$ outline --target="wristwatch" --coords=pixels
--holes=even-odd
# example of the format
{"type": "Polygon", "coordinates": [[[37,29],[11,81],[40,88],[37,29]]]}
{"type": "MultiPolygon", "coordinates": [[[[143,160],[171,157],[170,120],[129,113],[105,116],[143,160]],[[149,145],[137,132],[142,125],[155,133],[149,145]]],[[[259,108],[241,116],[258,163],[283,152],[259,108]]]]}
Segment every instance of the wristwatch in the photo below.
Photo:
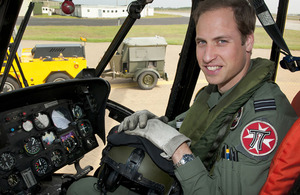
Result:
{"type": "Polygon", "coordinates": [[[178,162],[173,166],[176,168],[180,167],[180,166],[185,164],[195,159],[195,156],[192,154],[184,154],[183,157],[178,161],[180,162],[178,162]]]}

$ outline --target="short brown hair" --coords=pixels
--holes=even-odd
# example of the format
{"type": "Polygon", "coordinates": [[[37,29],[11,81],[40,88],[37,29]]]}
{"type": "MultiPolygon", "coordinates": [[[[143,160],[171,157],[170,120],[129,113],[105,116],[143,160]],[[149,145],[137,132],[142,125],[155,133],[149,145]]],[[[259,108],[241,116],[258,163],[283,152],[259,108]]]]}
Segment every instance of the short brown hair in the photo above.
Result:
{"type": "Polygon", "coordinates": [[[204,13],[208,11],[212,11],[221,8],[232,8],[236,22],[242,38],[242,43],[244,44],[247,36],[254,32],[255,29],[256,17],[254,8],[252,4],[252,0],[203,0],[198,3],[198,5],[194,11],[193,11],[192,15],[196,25],[197,25],[200,16],[204,13]]]}

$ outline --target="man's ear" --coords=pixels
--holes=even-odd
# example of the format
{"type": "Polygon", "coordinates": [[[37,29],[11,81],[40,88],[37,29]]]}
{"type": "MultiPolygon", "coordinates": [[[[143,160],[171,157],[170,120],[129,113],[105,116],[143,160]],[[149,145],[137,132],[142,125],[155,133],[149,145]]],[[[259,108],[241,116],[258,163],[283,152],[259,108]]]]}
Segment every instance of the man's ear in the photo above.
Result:
{"type": "Polygon", "coordinates": [[[254,33],[249,34],[251,35],[247,35],[246,42],[245,43],[246,47],[246,51],[251,53],[253,48],[254,42],[254,33]]]}

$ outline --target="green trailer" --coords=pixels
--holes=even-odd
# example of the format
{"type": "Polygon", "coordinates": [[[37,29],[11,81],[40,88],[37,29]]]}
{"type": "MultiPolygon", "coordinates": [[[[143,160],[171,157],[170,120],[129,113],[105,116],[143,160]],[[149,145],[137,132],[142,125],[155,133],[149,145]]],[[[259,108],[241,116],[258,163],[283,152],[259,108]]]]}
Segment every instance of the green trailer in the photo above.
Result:
{"type": "Polygon", "coordinates": [[[110,76],[114,79],[119,77],[122,78],[131,78],[135,81],[137,81],[140,88],[147,90],[151,89],[156,86],[158,79],[161,78],[165,80],[169,80],[167,74],[165,71],[165,58],[167,43],[163,37],[156,36],[154,37],[134,37],[125,39],[121,44],[116,52],[112,58],[110,62],[110,69],[103,72],[101,77],[110,76]]]}

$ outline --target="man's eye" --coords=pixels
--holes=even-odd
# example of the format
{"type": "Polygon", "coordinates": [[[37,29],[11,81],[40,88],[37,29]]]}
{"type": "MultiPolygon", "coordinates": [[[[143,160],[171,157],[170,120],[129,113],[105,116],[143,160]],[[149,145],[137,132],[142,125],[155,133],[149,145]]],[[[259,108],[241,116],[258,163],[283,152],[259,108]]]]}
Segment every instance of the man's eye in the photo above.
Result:
{"type": "Polygon", "coordinates": [[[206,42],[202,40],[198,40],[197,43],[196,41],[197,45],[201,45],[199,46],[204,45],[206,44],[206,42]]]}
{"type": "Polygon", "coordinates": [[[229,42],[226,40],[219,40],[218,43],[220,44],[224,44],[229,42]]]}

